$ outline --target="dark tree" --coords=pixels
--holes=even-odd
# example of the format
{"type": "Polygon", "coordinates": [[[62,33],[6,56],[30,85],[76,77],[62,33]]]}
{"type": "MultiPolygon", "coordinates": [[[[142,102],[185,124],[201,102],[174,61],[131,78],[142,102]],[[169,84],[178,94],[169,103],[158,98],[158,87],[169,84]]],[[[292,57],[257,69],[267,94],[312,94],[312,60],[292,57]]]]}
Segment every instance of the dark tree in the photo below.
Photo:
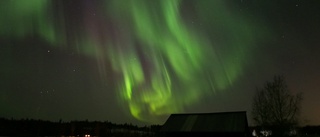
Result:
{"type": "Polygon", "coordinates": [[[274,135],[285,135],[290,129],[298,124],[298,116],[302,99],[302,94],[300,93],[293,95],[289,90],[286,84],[283,76],[275,76],[273,82],[266,82],[265,87],[261,89],[257,89],[257,91],[254,97],[252,109],[252,114],[253,118],[257,125],[263,128],[267,128],[272,129],[274,135]]]}

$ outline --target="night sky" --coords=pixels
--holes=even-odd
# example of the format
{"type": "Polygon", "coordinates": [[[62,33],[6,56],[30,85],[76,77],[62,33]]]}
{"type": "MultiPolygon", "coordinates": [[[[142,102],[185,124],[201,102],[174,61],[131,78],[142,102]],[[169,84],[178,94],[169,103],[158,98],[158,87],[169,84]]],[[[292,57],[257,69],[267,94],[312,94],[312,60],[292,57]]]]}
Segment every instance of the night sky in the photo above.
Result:
{"type": "Polygon", "coordinates": [[[257,88],[263,87],[266,81],[271,81],[275,75],[284,75],[290,91],[294,94],[299,92],[303,92],[303,101],[301,105],[301,124],[320,124],[320,53],[320,0],[267,0],[263,1],[249,0],[0,0],[0,117],[13,118],[29,118],[55,121],[86,120],[108,120],[115,123],[152,124],[163,124],[170,113],[192,113],[232,111],[247,111],[250,125],[252,122],[250,113],[253,96],[257,88]]]}

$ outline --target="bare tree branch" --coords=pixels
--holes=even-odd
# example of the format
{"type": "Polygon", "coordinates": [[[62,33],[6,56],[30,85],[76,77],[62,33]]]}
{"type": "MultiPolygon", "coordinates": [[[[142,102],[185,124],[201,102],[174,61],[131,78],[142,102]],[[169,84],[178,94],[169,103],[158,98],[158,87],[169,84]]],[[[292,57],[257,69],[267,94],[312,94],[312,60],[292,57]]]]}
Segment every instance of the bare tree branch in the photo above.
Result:
{"type": "Polygon", "coordinates": [[[275,76],[273,82],[267,82],[263,89],[257,89],[256,93],[253,100],[252,112],[253,118],[257,125],[265,127],[271,126],[280,127],[284,129],[287,127],[289,128],[296,125],[298,122],[298,117],[301,103],[302,99],[302,94],[300,93],[293,95],[289,90],[286,84],[283,76],[275,76]]]}

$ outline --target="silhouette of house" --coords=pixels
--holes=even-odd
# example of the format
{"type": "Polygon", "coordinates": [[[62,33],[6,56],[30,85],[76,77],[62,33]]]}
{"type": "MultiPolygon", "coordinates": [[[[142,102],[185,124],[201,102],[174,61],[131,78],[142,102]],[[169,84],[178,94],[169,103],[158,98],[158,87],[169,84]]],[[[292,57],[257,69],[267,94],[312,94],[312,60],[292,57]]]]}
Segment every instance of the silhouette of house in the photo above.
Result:
{"type": "Polygon", "coordinates": [[[209,113],[202,113],[180,114],[172,114],[167,120],[160,131],[166,136],[170,136],[199,137],[204,137],[202,136],[209,137],[245,137],[251,135],[249,131],[246,113],[247,112],[243,111],[239,112],[231,112],[209,113]]]}

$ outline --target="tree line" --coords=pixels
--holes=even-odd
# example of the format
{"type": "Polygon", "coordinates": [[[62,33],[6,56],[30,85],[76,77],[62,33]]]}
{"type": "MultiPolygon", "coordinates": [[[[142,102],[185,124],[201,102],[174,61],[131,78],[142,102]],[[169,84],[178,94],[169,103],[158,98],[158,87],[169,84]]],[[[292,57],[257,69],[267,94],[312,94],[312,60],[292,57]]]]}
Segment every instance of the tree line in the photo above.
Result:
{"type": "Polygon", "coordinates": [[[94,136],[116,136],[123,137],[121,136],[132,137],[155,136],[161,127],[160,125],[153,125],[149,126],[139,127],[130,123],[121,124],[117,124],[107,121],[103,122],[97,121],[92,121],[90,122],[86,120],[84,121],[78,121],[62,122],[62,119],[58,122],[54,122],[41,120],[27,119],[22,119],[18,120],[12,119],[0,118],[0,135],[3,136],[83,136],[87,135],[94,136]]]}

